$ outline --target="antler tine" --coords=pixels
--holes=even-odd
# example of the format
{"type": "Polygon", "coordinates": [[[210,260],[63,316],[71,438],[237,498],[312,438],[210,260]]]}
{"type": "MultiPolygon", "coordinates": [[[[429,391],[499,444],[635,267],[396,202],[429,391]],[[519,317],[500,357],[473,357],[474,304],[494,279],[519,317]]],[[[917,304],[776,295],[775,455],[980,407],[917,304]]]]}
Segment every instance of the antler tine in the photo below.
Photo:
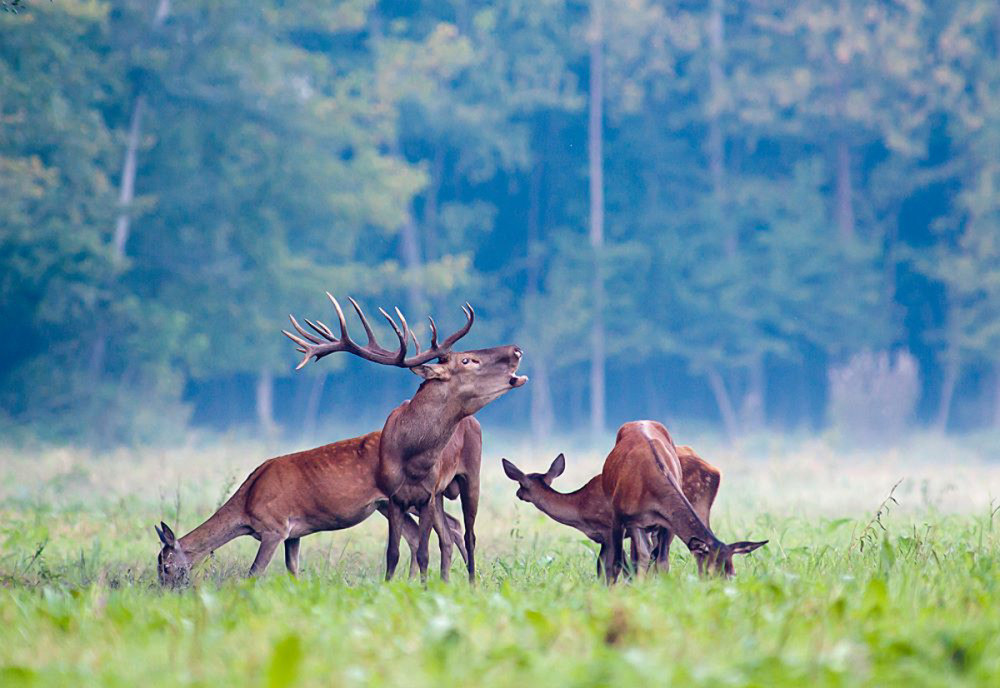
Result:
{"type": "MultiPolygon", "coordinates": [[[[282,333],[298,345],[296,350],[305,355],[296,367],[297,371],[306,365],[314,354],[312,347],[303,340],[287,331],[282,329],[282,333]]],[[[315,345],[319,347],[323,345],[315,345]]]]}
{"type": "Polygon", "coordinates": [[[431,348],[433,349],[438,348],[438,334],[436,325],[433,317],[429,316],[428,317],[431,333],[431,348]]]}
{"type": "MultiPolygon", "coordinates": [[[[318,344],[322,342],[319,338],[305,330],[296,320],[293,315],[289,314],[290,320],[295,330],[301,335],[314,344],[318,344]]],[[[306,322],[310,324],[307,318],[306,322]]]]}
{"type": "Polygon", "coordinates": [[[357,313],[368,338],[368,346],[373,348],[378,347],[377,341],[373,331],[363,311],[360,306],[352,297],[348,297],[348,299],[357,313]]]}
{"type": "Polygon", "coordinates": [[[281,330],[282,333],[291,340],[298,346],[296,350],[305,353],[309,346],[305,341],[297,336],[286,330],[281,330]]]}
{"type": "MultiPolygon", "coordinates": [[[[408,338],[407,334],[408,330],[401,330],[393,318],[382,308],[378,310],[389,322],[400,343],[400,347],[394,355],[393,365],[402,365],[405,360],[406,351],[408,346],[408,338]]],[[[405,328],[405,320],[404,325],[405,328]]]]}
{"type": "Polygon", "coordinates": [[[329,327],[319,320],[316,321],[315,329],[318,329],[323,335],[331,341],[335,341],[336,339],[329,327]]]}
{"type": "Polygon", "coordinates": [[[404,360],[402,364],[406,367],[412,367],[425,363],[430,360],[441,356],[448,352],[455,343],[469,332],[474,322],[475,314],[470,304],[466,303],[463,309],[467,319],[465,325],[447,338],[442,344],[437,344],[437,329],[433,319],[429,318],[432,331],[432,346],[428,349],[404,360]]]}
{"type": "Polygon", "coordinates": [[[410,330],[407,322],[404,315],[398,307],[395,307],[394,310],[399,319],[402,326],[403,331],[404,335],[404,340],[409,338],[407,336],[410,330]]]}
{"type": "MultiPolygon", "coordinates": [[[[334,342],[337,341],[333,334],[329,330],[326,326],[321,323],[318,325],[307,318],[304,318],[306,324],[328,341],[334,342]]],[[[315,343],[321,343],[318,339],[315,343]]]]}
{"type": "Polygon", "coordinates": [[[296,344],[297,350],[305,356],[295,369],[300,369],[313,358],[318,359],[339,351],[345,351],[376,363],[405,367],[413,367],[442,356],[460,339],[468,333],[474,323],[475,313],[470,304],[466,303],[462,308],[467,319],[464,326],[440,343],[436,323],[432,317],[428,317],[431,333],[431,347],[423,351],[416,333],[410,329],[407,320],[399,308],[394,309],[400,324],[387,312],[380,307],[379,312],[389,323],[399,342],[399,348],[395,351],[387,350],[379,345],[371,326],[359,304],[349,296],[349,301],[357,313],[368,337],[368,346],[360,346],[350,338],[344,312],[336,298],[331,293],[325,292],[336,312],[340,329],[340,337],[335,336],[330,328],[321,321],[305,320],[306,324],[326,341],[322,340],[302,327],[293,315],[289,317],[296,334],[282,329],[283,334],[296,344]],[[415,355],[407,358],[408,345],[411,337],[416,349],[415,355]]]}
{"type": "Polygon", "coordinates": [[[467,334],[470,330],[474,322],[475,314],[471,305],[467,302],[462,308],[467,318],[466,324],[459,330],[449,336],[441,346],[442,349],[447,350],[456,342],[467,334]]]}
{"type": "Polygon", "coordinates": [[[326,292],[326,294],[332,303],[337,314],[341,331],[341,341],[348,343],[353,344],[348,335],[346,320],[340,304],[330,292],[326,292]]]}

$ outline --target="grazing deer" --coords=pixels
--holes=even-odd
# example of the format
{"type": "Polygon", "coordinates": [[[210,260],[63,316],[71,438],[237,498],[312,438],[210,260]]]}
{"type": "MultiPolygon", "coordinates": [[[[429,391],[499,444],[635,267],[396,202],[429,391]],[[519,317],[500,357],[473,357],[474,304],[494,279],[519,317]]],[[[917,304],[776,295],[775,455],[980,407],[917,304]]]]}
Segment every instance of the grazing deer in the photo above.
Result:
{"type": "MultiPolygon", "coordinates": [[[[533,504],[544,513],[559,522],[582,531],[587,537],[600,545],[596,571],[601,575],[611,544],[613,513],[611,503],[603,488],[602,475],[597,475],[576,491],[562,494],[551,487],[552,481],[563,473],[565,468],[565,457],[560,453],[545,473],[526,474],[505,458],[501,460],[506,475],[520,485],[516,494],[519,499],[533,504]]],[[[682,489],[700,518],[708,525],[710,511],[719,487],[721,475],[719,470],[699,457],[689,446],[677,446],[682,474],[682,489]]],[[[642,571],[650,558],[649,546],[650,532],[633,527],[628,529],[626,535],[632,540],[631,557],[634,571],[642,571]]],[[[666,571],[669,567],[669,548],[672,535],[667,529],[656,528],[657,541],[652,553],[656,568],[666,571]]]]}
{"type": "MultiPolygon", "coordinates": [[[[389,530],[386,557],[386,580],[391,579],[399,559],[399,542],[406,503],[417,507],[419,515],[417,558],[422,580],[426,580],[430,528],[436,524],[440,490],[450,484],[443,480],[442,451],[462,421],[512,389],[522,386],[528,377],[516,375],[522,356],[521,349],[512,345],[461,352],[451,352],[452,346],[469,332],[474,322],[474,312],[469,304],[464,305],[466,324],[439,344],[436,325],[430,317],[431,342],[429,350],[422,351],[415,333],[411,331],[403,314],[396,308],[399,324],[384,310],[379,310],[398,338],[398,347],[394,352],[380,346],[364,313],[356,301],[350,299],[369,340],[363,347],[349,337],[345,316],[337,300],[327,292],[338,318],[340,333],[339,338],[322,322],[305,321],[314,332],[307,331],[290,315],[291,322],[298,335],[283,331],[304,355],[297,368],[336,352],[348,352],[374,363],[407,368],[423,379],[413,398],[404,402],[391,412],[382,430],[377,478],[378,488],[389,498],[388,511],[389,530]],[[406,356],[411,337],[416,350],[412,356],[406,356]]],[[[457,478],[463,512],[469,581],[475,580],[475,520],[478,508],[478,483],[458,473],[457,478]]]]}
{"type": "Polygon", "coordinates": [[[732,556],[751,552],[768,543],[743,541],[730,544],[723,543],[714,534],[684,493],[681,485],[682,471],[677,450],[666,428],[656,421],[637,421],[624,424],[619,430],[614,448],[605,461],[602,473],[602,485],[612,505],[611,565],[604,568],[609,583],[616,579],[622,567],[623,536],[627,528],[660,528],[660,541],[668,544],[673,535],[679,536],[695,557],[700,574],[721,573],[728,577],[734,575],[732,556]]]}
{"type": "MultiPolygon", "coordinates": [[[[387,514],[387,499],[375,484],[380,433],[374,432],[363,436],[268,460],[255,469],[230,498],[208,520],[180,539],[165,523],[155,528],[162,544],[158,559],[158,576],[161,584],[174,586],[188,582],[191,568],[213,551],[236,537],[250,535],[262,543],[248,573],[252,576],[263,572],[279,544],[284,542],[286,568],[297,576],[300,537],[316,532],[347,528],[363,521],[377,509],[387,514]]],[[[407,514],[403,516],[403,535],[414,552],[417,547],[417,526],[407,514]]],[[[451,519],[447,533],[438,538],[462,539],[462,532],[457,520],[451,519]]]]}

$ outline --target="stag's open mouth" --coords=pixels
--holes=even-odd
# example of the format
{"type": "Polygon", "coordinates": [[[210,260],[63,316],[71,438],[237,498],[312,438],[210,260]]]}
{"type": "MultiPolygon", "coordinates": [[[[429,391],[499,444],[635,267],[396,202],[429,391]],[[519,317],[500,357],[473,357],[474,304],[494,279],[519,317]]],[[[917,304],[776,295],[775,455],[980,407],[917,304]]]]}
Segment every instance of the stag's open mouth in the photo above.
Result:
{"type": "Polygon", "coordinates": [[[516,375],[512,375],[509,380],[509,386],[516,388],[522,386],[528,381],[528,377],[523,375],[520,376],[516,375]]]}

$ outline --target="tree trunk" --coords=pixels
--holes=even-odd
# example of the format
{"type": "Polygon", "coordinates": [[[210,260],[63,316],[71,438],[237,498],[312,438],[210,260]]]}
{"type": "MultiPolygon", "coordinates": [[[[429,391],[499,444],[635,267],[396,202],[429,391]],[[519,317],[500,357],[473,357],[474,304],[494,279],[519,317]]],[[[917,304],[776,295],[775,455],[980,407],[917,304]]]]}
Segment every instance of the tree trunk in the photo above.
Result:
{"type": "Polygon", "coordinates": [[[594,321],[591,329],[590,408],[591,430],[595,438],[603,433],[606,424],[605,391],[605,360],[606,356],[604,322],[604,279],[601,267],[601,256],[604,240],[603,125],[603,0],[591,0],[591,16],[588,139],[590,209],[590,242],[595,262],[593,276],[594,321]]]}
{"type": "Polygon", "coordinates": [[[722,376],[715,367],[710,367],[707,372],[707,377],[721,416],[727,436],[731,442],[735,442],[739,434],[739,423],[729,394],[722,376]]]}
{"type": "MultiPolygon", "coordinates": [[[[112,258],[116,268],[120,268],[124,262],[130,230],[131,215],[137,169],[137,155],[142,133],[142,121],[147,107],[145,94],[140,91],[136,96],[131,114],[119,190],[118,202],[120,209],[112,237],[112,258]]],[[[95,385],[103,377],[107,348],[108,324],[102,317],[96,324],[94,341],[90,358],[89,373],[95,385]]],[[[151,25],[153,32],[162,27],[170,11],[170,0],[159,0],[151,25]]]]}
{"type": "Polygon", "coordinates": [[[955,352],[949,351],[944,369],[944,374],[934,427],[937,431],[942,433],[946,432],[950,418],[951,408],[960,370],[960,362],[955,352]]]}
{"type": "Polygon", "coordinates": [[[315,436],[317,426],[320,404],[327,376],[326,370],[314,376],[310,382],[308,395],[305,406],[303,424],[303,435],[308,440],[315,436]]]}
{"type": "Polygon", "coordinates": [[[766,382],[763,356],[757,356],[748,368],[748,381],[745,394],[741,406],[741,427],[745,430],[756,430],[762,428],[765,422],[765,404],[766,382]]]}
{"type": "Polygon", "coordinates": [[[843,134],[837,143],[836,156],[836,197],[837,209],[836,216],[839,235],[842,241],[848,241],[854,238],[855,232],[855,218],[853,206],[853,194],[851,174],[851,160],[850,149],[846,138],[843,134]]]}
{"type": "Polygon", "coordinates": [[[549,376],[549,369],[547,357],[543,354],[534,356],[532,360],[532,369],[531,382],[533,387],[531,397],[531,425],[532,437],[536,444],[547,439],[551,435],[554,424],[554,416],[549,376]]]}
{"type": "Polygon", "coordinates": [[[418,318],[425,302],[425,296],[421,285],[423,262],[421,256],[419,242],[419,229],[411,211],[407,215],[401,230],[400,251],[404,266],[409,274],[407,293],[409,310],[411,314],[411,319],[418,318]]]}
{"type": "MultiPolygon", "coordinates": [[[[541,194],[544,172],[544,159],[538,159],[533,167],[529,182],[529,190],[527,226],[527,280],[526,291],[529,303],[535,303],[541,290],[541,259],[540,252],[541,230],[541,194]]],[[[531,400],[530,405],[532,437],[536,444],[548,438],[554,425],[554,416],[549,379],[548,353],[540,350],[533,353],[531,360],[532,370],[531,400]]]]}
{"type": "MultiPolygon", "coordinates": [[[[709,76],[708,139],[707,143],[709,162],[709,169],[714,198],[721,218],[726,219],[725,139],[722,128],[720,111],[724,93],[724,0],[712,0],[708,24],[709,50],[709,76]]],[[[738,237],[734,229],[726,233],[724,247],[727,255],[733,257],[738,251],[738,237]]]]}
{"type": "Polygon", "coordinates": [[[256,404],[256,412],[259,430],[264,438],[272,439],[277,433],[277,425],[274,419],[273,409],[274,383],[273,374],[268,370],[261,370],[257,379],[255,400],[256,404]]]}
{"type": "Polygon", "coordinates": [[[994,397],[993,401],[994,405],[993,414],[993,427],[1000,430],[1000,363],[994,364],[994,397]]]}
{"type": "MultiPolygon", "coordinates": [[[[443,144],[437,144],[435,148],[430,168],[430,183],[426,193],[421,226],[424,252],[424,259],[429,262],[438,259],[444,254],[440,245],[438,232],[440,192],[444,174],[445,150],[443,144]]],[[[432,305],[434,312],[441,313],[445,312],[445,305],[439,295],[433,299],[432,305]]]]}

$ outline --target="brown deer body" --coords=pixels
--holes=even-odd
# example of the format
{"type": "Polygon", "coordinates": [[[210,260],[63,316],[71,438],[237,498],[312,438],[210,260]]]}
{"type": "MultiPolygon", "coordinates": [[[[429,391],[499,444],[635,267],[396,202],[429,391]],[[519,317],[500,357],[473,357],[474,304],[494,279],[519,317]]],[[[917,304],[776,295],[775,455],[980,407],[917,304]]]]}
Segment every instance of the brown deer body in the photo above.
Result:
{"type": "Polygon", "coordinates": [[[733,573],[732,555],[752,552],[768,541],[725,544],[718,539],[685,495],[682,486],[682,469],[677,450],[665,426],[654,421],[636,421],[624,424],[619,430],[614,448],[607,458],[602,471],[602,483],[612,505],[612,522],[610,566],[605,567],[609,583],[615,580],[621,569],[624,531],[629,528],[658,528],[661,542],[669,543],[669,538],[676,535],[684,542],[695,557],[700,573],[721,573],[730,577],[733,573]]]}
{"type": "MultiPolygon", "coordinates": [[[[611,501],[604,490],[602,474],[597,475],[576,491],[568,493],[561,493],[552,488],[550,483],[565,470],[565,457],[560,453],[546,473],[525,474],[504,458],[503,467],[508,477],[519,483],[518,498],[533,504],[544,513],[560,523],[578,529],[600,546],[597,563],[598,575],[602,575],[612,540],[613,511],[611,501]]],[[[707,525],[722,475],[719,470],[699,457],[689,446],[677,447],[682,473],[682,489],[697,513],[707,525]]],[[[657,569],[667,570],[669,566],[669,548],[672,534],[664,528],[647,531],[632,527],[625,532],[632,542],[631,552],[633,568],[639,572],[646,567],[650,555],[648,541],[654,533],[658,538],[652,554],[657,569]]]]}
{"type": "MultiPolygon", "coordinates": [[[[442,451],[440,458],[421,481],[407,481],[391,496],[391,502],[405,513],[412,508],[419,509],[431,499],[436,500],[434,530],[448,532],[448,526],[444,521],[443,497],[450,489],[452,498],[456,493],[461,499],[466,538],[464,542],[465,559],[470,577],[474,575],[474,529],[478,508],[482,443],[481,425],[474,417],[469,416],[462,419],[442,451]]],[[[441,560],[441,576],[446,582],[449,578],[452,544],[451,537],[439,537],[441,560]]],[[[398,552],[400,531],[396,531],[396,542],[389,541],[386,551],[393,550],[398,552]]],[[[391,558],[394,564],[396,558],[387,556],[386,579],[393,577],[394,569],[387,566],[391,558]]],[[[421,576],[426,576],[426,567],[421,567],[419,556],[414,555],[421,576]]],[[[411,561],[411,578],[413,574],[413,566],[411,561]]]]}
{"type": "MultiPolygon", "coordinates": [[[[291,319],[297,334],[283,332],[297,344],[304,356],[298,367],[336,352],[348,352],[375,363],[407,368],[424,379],[414,396],[392,411],[383,427],[380,445],[377,484],[382,493],[391,498],[403,491],[398,499],[390,499],[388,505],[389,534],[386,555],[386,578],[391,578],[398,562],[398,547],[406,506],[417,507],[419,515],[418,543],[416,556],[422,579],[426,579],[430,529],[439,522],[438,509],[441,491],[451,484],[444,477],[448,471],[439,466],[444,450],[462,421],[512,389],[522,386],[528,378],[516,374],[523,352],[513,345],[454,353],[452,346],[469,332],[474,322],[474,313],[470,305],[465,306],[466,324],[439,345],[436,324],[430,319],[431,347],[423,352],[415,335],[397,308],[398,324],[385,310],[381,312],[397,336],[399,346],[394,352],[380,346],[360,306],[351,300],[368,338],[366,346],[357,345],[349,336],[343,311],[335,298],[327,294],[335,309],[340,327],[339,338],[322,322],[306,321],[312,333],[291,319]],[[417,352],[407,357],[411,337],[417,352]]],[[[474,502],[478,502],[478,484],[474,490],[469,480],[458,479],[466,523],[465,538],[470,582],[475,576],[474,502]]]]}
{"type": "MultiPolygon", "coordinates": [[[[256,575],[265,569],[279,544],[284,543],[286,568],[294,575],[298,573],[299,538],[311,533],[348,528],[366,519],[377,509],[386,511],[387,498],[376,485],[380,432],[374,432],[363,436],[268,460],[255,469],[228,500],[207,520],[179,540],[165,523],[156,529],[163,547],[157,560],[160,583],[174,585],[187,581],[192,567],[213,551],[236,537],[250,534],[262,543],[248,574],[256,575]]],[[[414,552],[417,546],[417,527],[407,515],[404,525],[404,535],[414,552]]],[[[446,538],[461,538],[461,530],[453,519],[450,529],[446,538]]]]}

